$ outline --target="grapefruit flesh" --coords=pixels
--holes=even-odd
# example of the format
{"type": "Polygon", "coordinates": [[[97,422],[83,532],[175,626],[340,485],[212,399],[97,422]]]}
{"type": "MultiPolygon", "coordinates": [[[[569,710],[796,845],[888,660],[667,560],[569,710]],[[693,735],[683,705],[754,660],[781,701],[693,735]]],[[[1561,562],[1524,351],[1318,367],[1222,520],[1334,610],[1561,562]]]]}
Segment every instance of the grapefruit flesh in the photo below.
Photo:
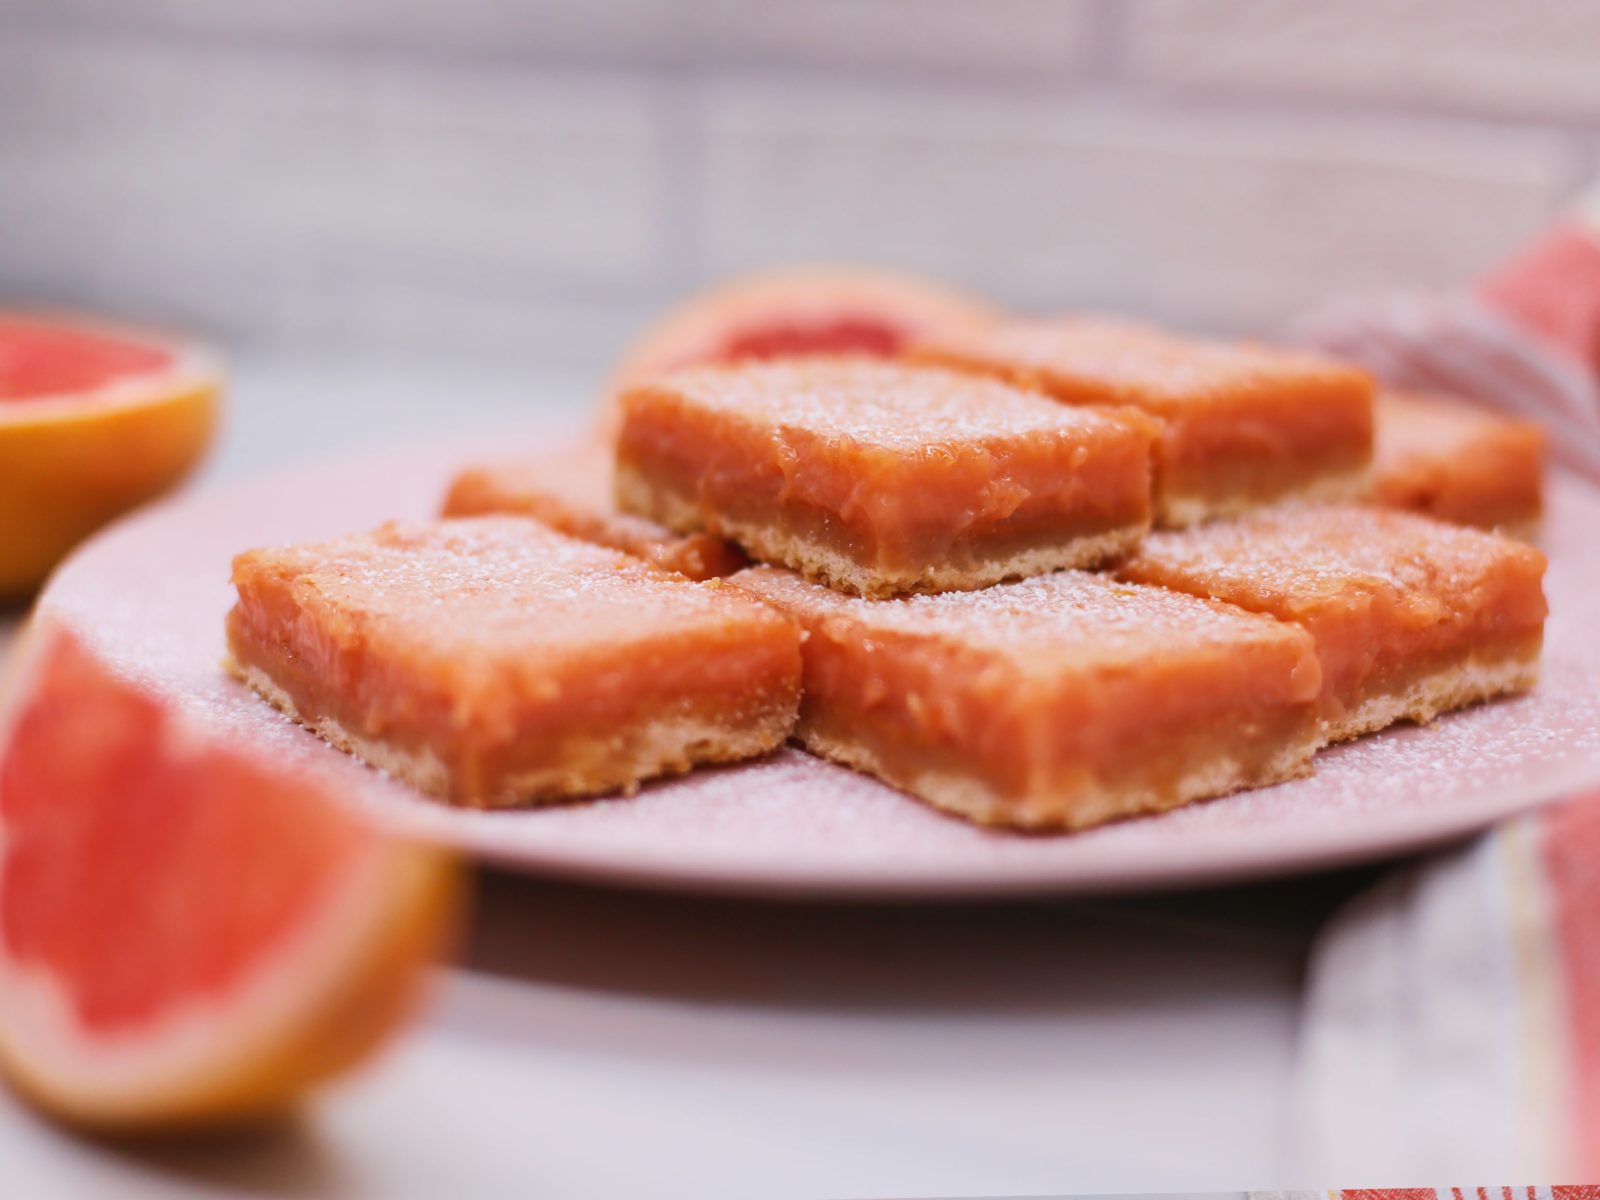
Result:
{"type": "Polygon", "coordinates": [[[1477,284],[1479,295],[1522,327],[1577,362],[1585,371],[1600,372],[1600,232],[1583,223],[1571,222],[1558,225],[1477,284]]]}
{"type": "Polygon", "coordinates": [[[118,335],[56,325],[0,314],[0,402],[90,391],[117,379],[153,374],[170,368],[175,356],[169,349],[118,335]]]}
{"type": "Polygon", "coordinates": [[[859,354],[878,357],[894,357],[905,347],[910,331],[879,315],[847,315],[829,319],[820,319],[809,322],[772,320],[733,330],[711,357],[718,362],[825,354],[859,354]]]}
{"type": "Polygon", "coordinates": [[[161,493],[186,474],[210,443],[215,427],[220,374],[203,352],[153,335],[42,316],[0,313],[0,598],[22,595],[33,589],[72,546],[118,514],[161,493]]]}
{"type": "Polygon", "coordinates": [[[670,310],[640,336],[622,358],[609,383],[604,428],[615,433],[615,397],[624,389],[653,375],[683,367],[755,359],[831,354],[896,357],[913,341],[935,330],[993,318],[996,310],[980,300],[936,282],[901,273],[861,267],[801,266],[736,279],[697,293],[670,310]]]}
{"type": "Polygon", "coordinates": [[[58,1117],[117,1131],[221,1123],[278,1113],[316,1084],[366,1056],[405,1014],[451,920],[456,875],[448,857],[378,833],[321,785],[254,758],[204,732],[154,695],[118,676],[80,636],[47,619],[32,632],[0,726],[0,1063],[21,1092],[58,1117]]]}

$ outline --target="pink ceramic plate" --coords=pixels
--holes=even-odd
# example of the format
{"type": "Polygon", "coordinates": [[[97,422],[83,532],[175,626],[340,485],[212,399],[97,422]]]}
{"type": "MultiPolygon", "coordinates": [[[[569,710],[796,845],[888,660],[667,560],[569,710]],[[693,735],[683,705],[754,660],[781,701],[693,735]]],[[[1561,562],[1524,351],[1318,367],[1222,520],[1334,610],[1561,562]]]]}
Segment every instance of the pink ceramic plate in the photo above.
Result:
{"type": "Polygon", "coordinates": [[[94,638],[117,666],[255,746],[343,782],[386,823],[515,869],[626,884],[767,895],[907,897],[1127,890],[1270,875],[1396,854],[1466,833],[1526,807],[1600,784],[1600,552],[1600,494],[1569,478],[1556,481],[1546,524],[1551,606],[1543,682],[1535,695],[1450,716],[1425,729],[1402,728],[1324,753],[1315,777],[1072,836],[1023,836],[984,831],[944,817],[881,784],[791,750],[750,766],[703,772],[647,788],[639,795],[541,811],[486,813],[449,810],[346,758],[280,717],[220,672],[230,555],[248,546],[331,534],[431,512],[459,455],[433,450],[270,478],[225,493],[195,494],[147,510],[95,539],[60,569],[40,600],[40,610],[62,614],[94,638]]]}

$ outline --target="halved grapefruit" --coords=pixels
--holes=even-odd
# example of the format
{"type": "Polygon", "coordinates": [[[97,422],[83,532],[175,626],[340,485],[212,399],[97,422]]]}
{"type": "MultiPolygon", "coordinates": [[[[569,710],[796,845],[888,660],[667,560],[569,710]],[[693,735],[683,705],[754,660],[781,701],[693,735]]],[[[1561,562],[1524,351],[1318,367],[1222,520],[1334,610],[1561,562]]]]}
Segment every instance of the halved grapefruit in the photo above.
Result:
{"type": "Polygon", "coordinates": [[[985,302],[950,287],[911,275],[867,267],[812,265],[781,269],[728,281],[691,296],[651,325],[623,355],[607,386],[608,399],[641,378],[680,367],[753,358],[846,353],[891,357],[899,355],[912,340],[936,328],[992,317],[996,311],[985,302]]]}
{"type": "Polygon", "coordinates": [[[68,626],[44,616],[30,633],[0,717],[0,1066],[19,1091],[59,1118],[102,1131],[129,1132],[229,1123],[272,1115],[372,1051],[405,1015],[452,919],[459,875],[449,856],[380,834],[324,788],[200,732],[193,719],[123,678],[68,626]]]}
{"type": "Polygon", "coordinates": [[[34,588],[70,548],[111,518],[167,489],[190,469],[210,442],[215,426],[220,374],[210,356],[193,347],[147,333],[61,317],[0,311],[0,598],[20,595],[34,588]]]}

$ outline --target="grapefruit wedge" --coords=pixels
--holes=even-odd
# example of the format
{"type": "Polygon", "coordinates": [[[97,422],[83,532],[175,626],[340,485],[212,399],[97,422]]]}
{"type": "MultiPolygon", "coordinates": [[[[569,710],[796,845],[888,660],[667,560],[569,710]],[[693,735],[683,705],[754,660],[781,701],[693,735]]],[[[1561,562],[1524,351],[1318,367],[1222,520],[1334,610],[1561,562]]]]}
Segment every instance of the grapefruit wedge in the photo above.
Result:
{"type": "Polygon", "coordinates": [[[148,333],[56,317],[0,311],[0,598],[22,595],[34,588],[69,549],[108,520],[163,491],[187,473],[209,444],[215,427],[220,374],[210,357],[200,350],[148,333]]]}
{"type": "MultiPolygon", "coordinates": [[[[932,330],[996,316],[993,307],[961,291],[913,275],[867,267],[814,265],[792,267],[734,279],[690,296],[651,325],[623,355],[607,386],[610,399],[632,384],[657,373],[688,366],[753,359],[820,354],[861,354],[883,357],[897,357],[911,341],[932,330]]],[[[609,406],[604,426],[610,431],[615,420],[609,406]]]]}
{"type": "Polygon", "coordinates": [[[66,625],[42,617],[29,634],[0,715],[0,1065],[17,1090],[54,1116],[102,1132],[138,1132],[232,1124],[277,1115],[317,1084],[355,1064],[381,1043],[411,1007],[428,965],[453,922],[458,876],[450,857],[377,832],[323,787],[240,752],[155,695],[124,680],[66,625]]]}

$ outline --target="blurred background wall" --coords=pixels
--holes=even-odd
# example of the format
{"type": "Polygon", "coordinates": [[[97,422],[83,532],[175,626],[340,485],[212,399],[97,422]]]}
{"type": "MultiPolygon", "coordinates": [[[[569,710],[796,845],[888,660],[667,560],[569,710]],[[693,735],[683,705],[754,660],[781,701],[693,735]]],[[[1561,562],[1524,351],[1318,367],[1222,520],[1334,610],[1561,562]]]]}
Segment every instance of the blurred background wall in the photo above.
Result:
{"type": "Polygon", "coordinates": [[[1328,291],[1357,285],[1458,281],[1514,246],[1600,167],[1600,5],[1589,0],[1343,0],[1331,4],[1240,0],[684,0],[0,0],[0,294],[180,321],[244,345],[452,351],[597,362],[664,300],[711,276],[795,258],[862,258],[932,272],[1025,306],[1102,304],[1221,329],[1269,329],[1328,291]]]}

